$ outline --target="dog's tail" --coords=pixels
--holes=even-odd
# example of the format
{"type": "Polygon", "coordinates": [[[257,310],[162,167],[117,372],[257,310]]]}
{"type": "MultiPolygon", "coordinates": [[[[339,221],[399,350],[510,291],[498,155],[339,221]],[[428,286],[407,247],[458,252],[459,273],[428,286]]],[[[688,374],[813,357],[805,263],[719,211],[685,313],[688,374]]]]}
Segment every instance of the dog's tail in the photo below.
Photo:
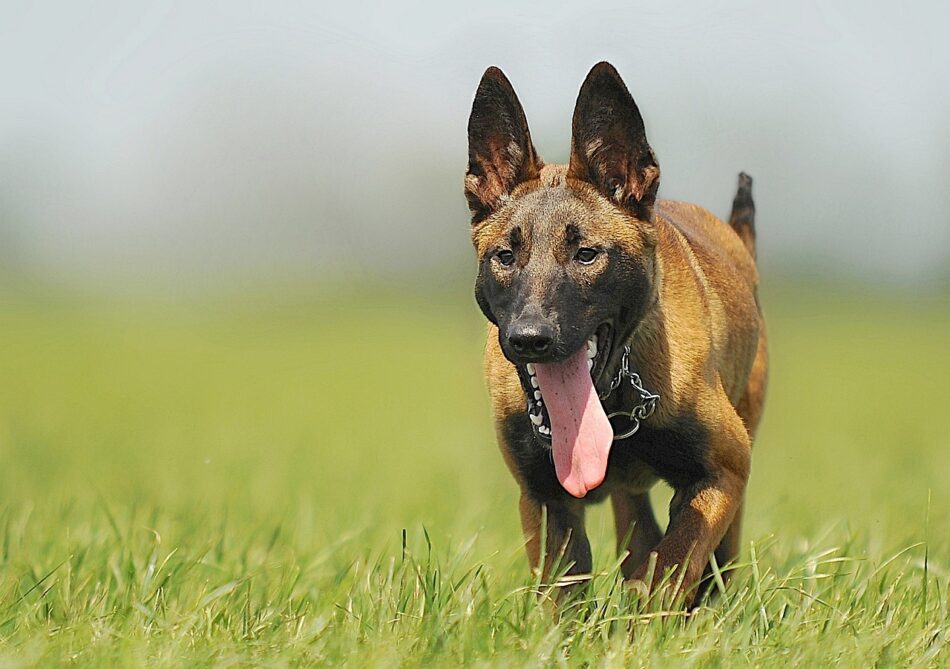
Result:
{"type": "Polygon", "coordinates": [[[752,197],[752,178],[743,172],[738,175],[738,189],[734,199],[729,222],[749,250],[753,257],[755,257],[755,207],[752,197]]]}

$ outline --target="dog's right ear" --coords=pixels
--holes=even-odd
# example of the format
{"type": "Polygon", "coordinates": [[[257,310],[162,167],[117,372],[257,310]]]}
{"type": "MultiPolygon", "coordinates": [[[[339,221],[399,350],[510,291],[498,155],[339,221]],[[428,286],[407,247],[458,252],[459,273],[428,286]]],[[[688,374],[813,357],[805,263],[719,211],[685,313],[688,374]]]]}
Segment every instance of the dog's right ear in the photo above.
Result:
{"type": "Polygon", "coordinates": [[[498,209],[516,186],[522,182],[538,178],[543,163],[537,156],[531,140],[524,111],[509,81],[500,69],[492,66],[485,71],[477,90],[468,124],[469,158],[465,181],[465,192],[472,215],[473,226],[498,209]]]}

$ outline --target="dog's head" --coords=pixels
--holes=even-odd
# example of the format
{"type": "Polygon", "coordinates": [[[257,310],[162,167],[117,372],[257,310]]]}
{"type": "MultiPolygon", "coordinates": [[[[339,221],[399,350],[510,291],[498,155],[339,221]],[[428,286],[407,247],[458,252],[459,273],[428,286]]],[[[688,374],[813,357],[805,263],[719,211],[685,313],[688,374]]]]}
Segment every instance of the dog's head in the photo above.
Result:
{"type": "Polygon", "coordinates": [[[528,413],[536,435],[552,442],[558,477],[570,493],[580,497],[603,480],[613,432],[597,395],[608,388],[625,341],[654,299],[656,234],[652,215],[659,179],[659,166],[646,138],[643,120],[635,103],[613,66],[601,62],[591,70],[580,91],[574,111],[570,161],[568,166],[545,166],[534,149],[522,107],[509,81],[498,68],[488,68],[478,87],[469,121],[469,161],[464,187],[472,214],[472,238],[480,261],[475,298],[487,318],[497,326],[501,350],[517,369],[529,402],[528,413]]]}
{"type": "Polygon", "coordinates": [[[617,343],[626,338],[651,301],[655,239],[652,214],[659,178],[659,167],[646,138],[643,120],[635,103],[614,67],[604,62],[593,67],[580,90],[574,113],[569,166],[545,166],[533,147],[523,109],[509,81],[498,68],[488,68],[479,84],[469,122],[469,162],[464,187],[472,214],[472,237],[480,261],[475,296],[486,317],[497,326],[500,346],[506,357],[519,368],[529,396],[533,394],[527,364],[564,361],[586,346],[595,352],[591,372],[599,387],[610,380],[601,378],[617,343]]]}

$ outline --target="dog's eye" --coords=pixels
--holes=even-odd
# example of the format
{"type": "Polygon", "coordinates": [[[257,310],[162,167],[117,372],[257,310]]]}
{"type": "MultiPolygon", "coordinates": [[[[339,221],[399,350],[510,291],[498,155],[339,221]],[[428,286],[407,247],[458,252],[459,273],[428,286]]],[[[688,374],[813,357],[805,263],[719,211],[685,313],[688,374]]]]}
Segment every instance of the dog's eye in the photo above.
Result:
{"type": "Polygon", "coordinates": [[[496,252],[496,257],[500,263],[504,266],[509,266],[513,263],[515,258],[514,254],[511,250],[503,249],[496,252]]]}
{"type": "Polygon", "coordinates": [[[574,259],[581,264],[591,264],[600,252],[596,249],[586,247],[582,247],[576,252],[574,259]]]}

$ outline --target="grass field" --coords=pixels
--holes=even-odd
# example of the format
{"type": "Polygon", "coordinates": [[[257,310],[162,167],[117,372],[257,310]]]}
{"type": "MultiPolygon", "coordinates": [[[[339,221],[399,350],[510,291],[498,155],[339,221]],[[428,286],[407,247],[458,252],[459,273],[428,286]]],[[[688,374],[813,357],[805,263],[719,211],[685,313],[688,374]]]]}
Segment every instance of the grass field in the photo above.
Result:
{"type": "Polygon", "coordinates": [[[236,666],[247,665],[454,666],[950,666],[950,436],[950,301],[821,289],[775,288],[765,294],[774,366],[765,418],[754,457],[742,560],[726,593],[687,620],[678,612],[640,604],[619,583],[608,509],[596,508],[590,521],[596,573],[587,598],[563,608],[557,622],[526,566],[516,511],[517,490],[495,449],[480,369],[484,327],[466,288],[433,296],[388,289],[328,296],[164,305],[4,297],[0,316],[0,666],[236,666]]]}

